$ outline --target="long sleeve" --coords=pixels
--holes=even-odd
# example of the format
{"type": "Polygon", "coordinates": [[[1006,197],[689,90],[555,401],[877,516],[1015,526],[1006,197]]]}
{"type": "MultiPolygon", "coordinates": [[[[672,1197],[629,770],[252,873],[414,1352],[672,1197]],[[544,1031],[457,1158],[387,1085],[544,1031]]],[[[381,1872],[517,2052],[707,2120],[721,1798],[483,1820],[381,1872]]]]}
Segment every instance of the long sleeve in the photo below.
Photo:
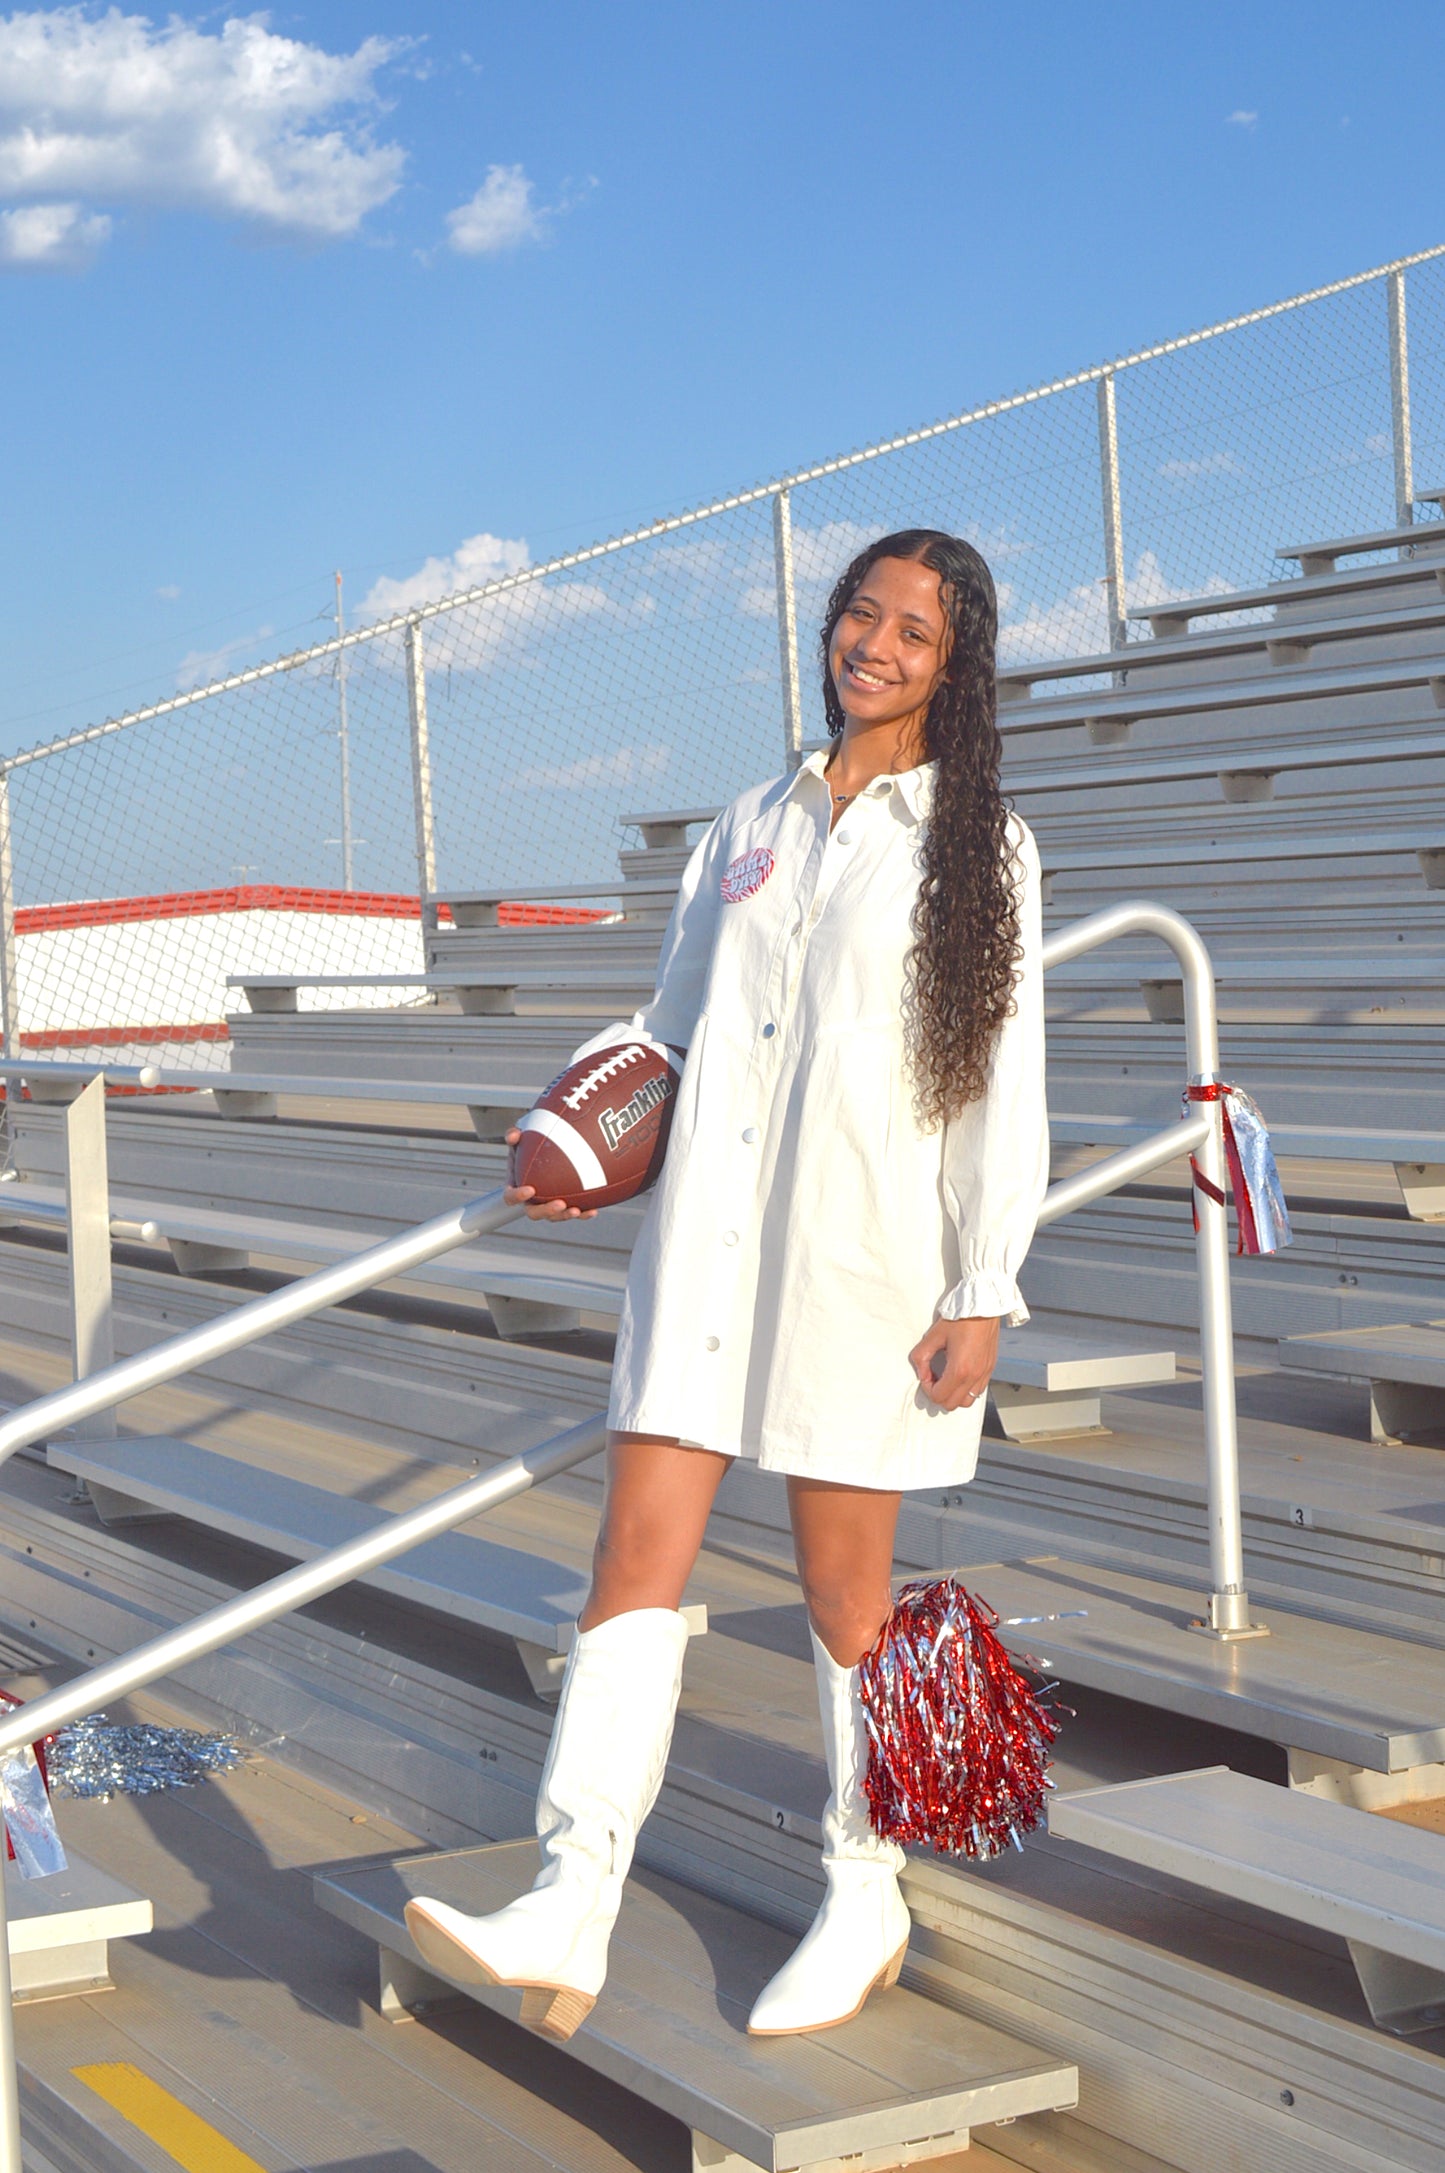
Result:
{"type": "Polygon", "coordinates": [[[944,1194],[959,1237],[961,1277],[939,1308],[940,1317],[954,1319],[1004,1315],[1016,1327],[1030,1317],[1016,1281],[1030,1246],[1049,1175],[1049,1135],[1046,1106],[1040,863],[1032,834],[1015,817],[1012,827],[1021,871],[1020,912],[1021,961],[1013,1014],[1005,1021],[996,1042],[987,1092],[946,1127],[944,1146],[944,1194]]]}
{"type": "Polygon", "coordinates": [[[719,861],[722,849],[722,818],[710,826],[687,863],[661,948],[654,997],[627,1021],[613,1021],[574,1051],[573,1063],[626,1038],[650,1039],[685,1051],[691,1041],[705,994],[721,903],[719,861]]]}

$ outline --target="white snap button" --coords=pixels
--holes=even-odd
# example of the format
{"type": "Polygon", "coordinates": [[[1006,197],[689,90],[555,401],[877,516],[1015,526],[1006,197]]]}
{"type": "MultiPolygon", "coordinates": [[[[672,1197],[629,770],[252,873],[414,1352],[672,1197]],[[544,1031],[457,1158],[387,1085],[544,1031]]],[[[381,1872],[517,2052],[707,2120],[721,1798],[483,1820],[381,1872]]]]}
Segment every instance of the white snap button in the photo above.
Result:
{"type": "Polygon", "coordinates": [[[743,1129],[741,1136],[744,1143],[751,1145],[757,1143],[759,1136],[758,1128],[751,1125],[743,1129]]]}
{"type": "Polygon", "coordinates": [[[716,1352],[720,1347],[720,1341],[718,1337],[714,1336],[710,1336],[705,1339],[705,1348],[710,1352],[716,1352]]]}
{"type": "Polygon", "coordinates": [[[852,843],[852,832],[841,828],[837,833],[837,842],[842,846],[846,846],[852,843]]]}
{"type": "Polygon", "coordinates": [[[727,1246],[735,1246],[739,1241],[739,1233],[734,1230],[728,1230],[723,1235],[723,1243],[727,1246]]]}
{"type": "Polygon", "coordinates": [[[762,1026],[761,1031],[763,1038],[770,1038],[774,1036],[776,1031],[776,1025],[772,1022],[767,1022],[762,1026]]]}

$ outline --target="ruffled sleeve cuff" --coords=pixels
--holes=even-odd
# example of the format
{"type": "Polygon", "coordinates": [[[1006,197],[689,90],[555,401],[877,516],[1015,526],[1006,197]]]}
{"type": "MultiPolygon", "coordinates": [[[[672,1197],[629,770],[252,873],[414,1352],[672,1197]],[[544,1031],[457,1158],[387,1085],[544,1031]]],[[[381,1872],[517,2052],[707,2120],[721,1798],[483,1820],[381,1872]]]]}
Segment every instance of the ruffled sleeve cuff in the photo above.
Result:
{"type": "Polygon", "coordinates": [[[954,1320],[987,1317],[1004,1319],[1012,1327],[1022,1326],[1029,1320],[1030,1314],[1015,1279],[1001,1274],[978,1273],[967,1276],[948,1293],[938,1309],[940,1318],[954,1320]]]}

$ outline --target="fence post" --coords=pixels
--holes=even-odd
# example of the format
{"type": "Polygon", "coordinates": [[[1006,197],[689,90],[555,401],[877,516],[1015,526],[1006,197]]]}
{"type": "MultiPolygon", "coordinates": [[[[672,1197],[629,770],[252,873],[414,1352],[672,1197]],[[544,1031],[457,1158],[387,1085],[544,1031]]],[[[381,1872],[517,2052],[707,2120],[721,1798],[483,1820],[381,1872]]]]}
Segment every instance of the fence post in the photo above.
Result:
{"type": "Polygon", "coordinates": [[[416,855],[423,929],[436,926],[436,873],[435,836],[422,622],[413,619],[407,626],[406,643],[411,759],[415,822],[416,855]]]}
{"type": "Polygon", "coordinates": [[[1414,503],[1405,275],[1402,269],[1388,275],[1388,301],[1393,456],[1397,527],[1413,525],[1414,503]]]}
{"type": "MultiPolygon", "coordinates": [[[[104,1074],[98,1074],[64,1109],[65,1175],[72,1324],[73,1376],[79,1382],[114,1363],[113,1297],[104,1074]]],[[[110,1439],[116,1435],[114,1408],[95,1414],[87,1423],[87,1437],[110,1439]]]]}
{"type": "Polygon", "coordinates": [[[1121,650],[1127,639],[1124,560],[1115,386],[1115,376],[1111,369],[1097,381],[1097,410],[1105,553],[1109,648],[1121,650]]]}
{"type": "Polygon", "coordinates": [[[790,493],[784,489],[775,493],[773,505],[775,572],[786,756],[789,769],[797,770],[802,758],[802,721],[795,604],[790,493]]]}
{"type": "Polygon", "coordinates": [[[0,1032],[5,1060],[13,1060],[20,1055],[20,1029],[18,1008],[17,962],[9,774],[8,767],[0,763],[0,1032]]]}

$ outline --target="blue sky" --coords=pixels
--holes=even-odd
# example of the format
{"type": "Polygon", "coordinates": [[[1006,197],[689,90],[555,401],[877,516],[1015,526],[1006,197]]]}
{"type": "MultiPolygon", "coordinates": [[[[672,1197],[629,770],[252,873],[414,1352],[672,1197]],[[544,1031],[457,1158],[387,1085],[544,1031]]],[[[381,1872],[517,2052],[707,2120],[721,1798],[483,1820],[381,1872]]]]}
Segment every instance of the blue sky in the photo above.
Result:
{"type": "Polygon", "coordinates": [[[1115,5],[743,0],[721,7],[535,0],[530,8],[353,0],[230,19],[225,10],[29,9],[0,14],[0,422],[4,446],[0,751],[167,693],[211,662],[271,653],[308,639],[340,566],[353,601],[486,533],[524,544],[534,560],[766,475],[1445,239],[1434,172],[1445,13],[1431,5],[1115,5]]]}

